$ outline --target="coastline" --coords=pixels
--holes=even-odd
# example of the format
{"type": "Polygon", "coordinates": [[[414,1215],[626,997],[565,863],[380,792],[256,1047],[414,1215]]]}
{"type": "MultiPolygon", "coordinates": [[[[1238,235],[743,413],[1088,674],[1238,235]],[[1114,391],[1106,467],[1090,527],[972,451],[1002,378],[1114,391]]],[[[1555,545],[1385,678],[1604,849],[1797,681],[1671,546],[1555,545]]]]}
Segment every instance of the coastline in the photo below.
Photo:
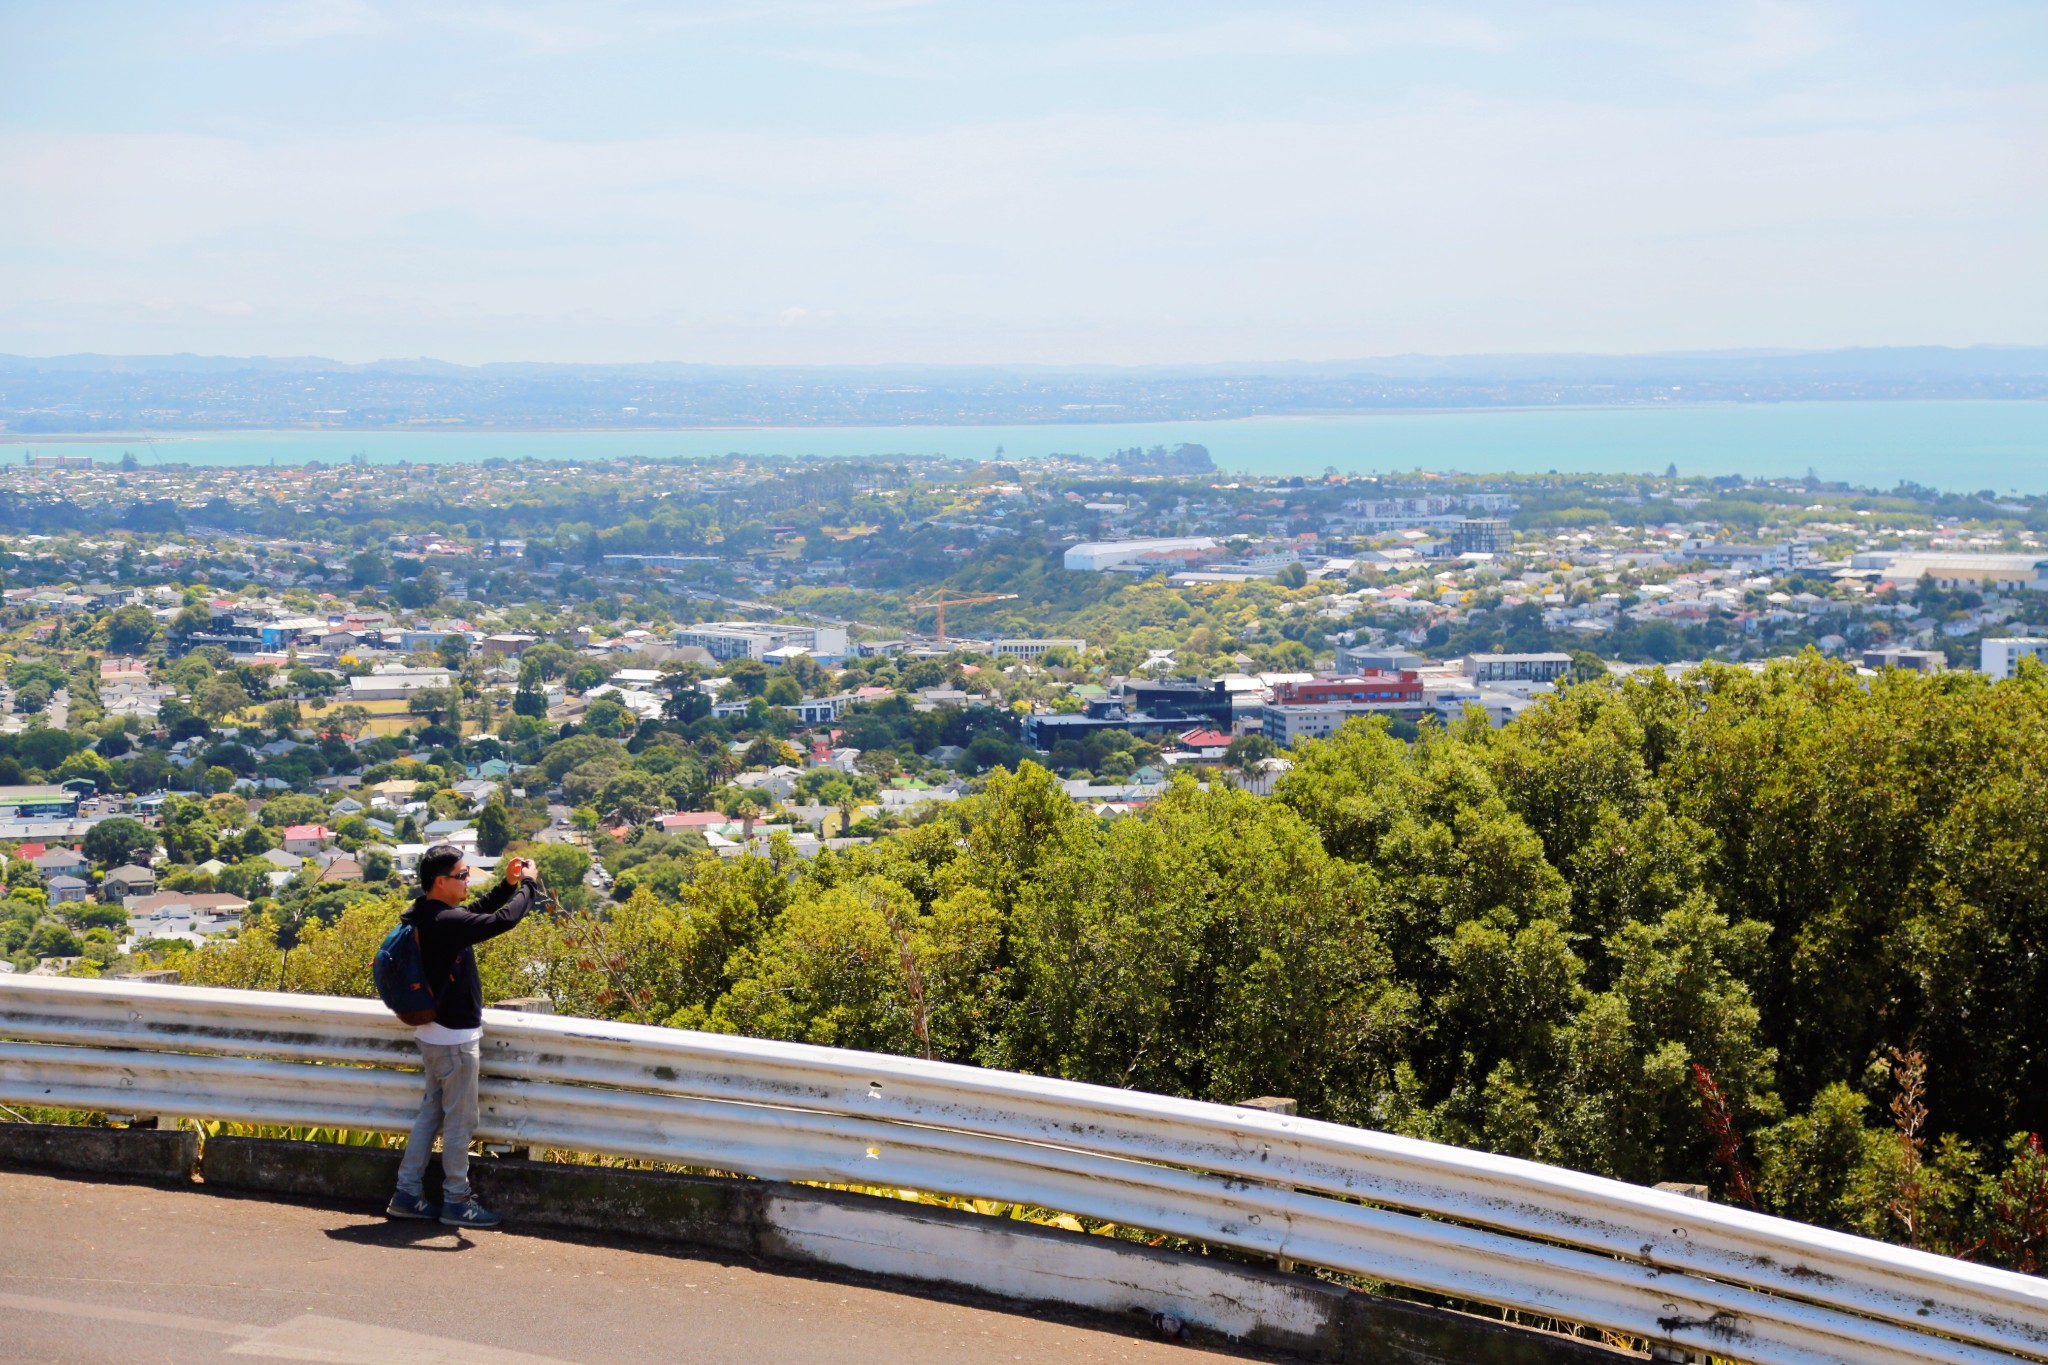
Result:
{"type": "Polygon", "coordinates": [[[1024,463],[1047,458],[1104,459],[1119,449],[1191,443],[1206,445],[1221,479],[1418,474],[1634,476],[1676,469],[1688,476],[1805,477],[1884,490],[1909,482],[1962,492],[2048,493],[2048,399],[1843,399],[1373,410],[1335,414],[1288,414],[1180,421],[683,427],[326,427],[70,433],[0,432],[0,455],[17,464],[36,451],[87,454],[102,464],[128,452],[146,469],[157,464],[233,467],[319,463],[432,464],[502,459],[559,462],[618,460],[995,459],[1024,463]]]}
{"type": "Polygon", "coordinates": [[[448,422],[429,425],[326,425],[170,428],[83,432],[24,433],[0,427],[0,445],[79,444],[325,435],[448,436],[647,436],[725,433],[800,434],[808,432],[1008,429],[1079,430],[1124,426],[1166,427],[1440,417],[1474,417],[1494,414],[1695,412],[1764,409],[1968,405],[2048,406],[2048,396],[1875,398],[1858,396],[1837,398],[1693,400],[1636,402],[1384,407],[1264,413],[1229,417],[1085,418],[988,422],[952,420],[894,422],[718,423],[665,426],[641,425],[491,425],[448,422]]]}

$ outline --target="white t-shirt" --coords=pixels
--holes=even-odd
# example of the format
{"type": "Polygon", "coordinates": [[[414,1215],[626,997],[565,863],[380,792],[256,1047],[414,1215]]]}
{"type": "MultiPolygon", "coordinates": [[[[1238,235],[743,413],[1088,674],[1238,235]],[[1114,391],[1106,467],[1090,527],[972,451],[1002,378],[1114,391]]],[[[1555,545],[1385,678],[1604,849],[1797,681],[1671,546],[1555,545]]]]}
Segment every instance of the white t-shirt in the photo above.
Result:
{"type": "Polygon", "coordinates": [[[479,1041],[483,1031],[481,1026],[463,1029],[453,1029],[435,1022],[416,1027],[415,1032],[416,1042],[439,1045],[458,1045],[479,1041]]]}

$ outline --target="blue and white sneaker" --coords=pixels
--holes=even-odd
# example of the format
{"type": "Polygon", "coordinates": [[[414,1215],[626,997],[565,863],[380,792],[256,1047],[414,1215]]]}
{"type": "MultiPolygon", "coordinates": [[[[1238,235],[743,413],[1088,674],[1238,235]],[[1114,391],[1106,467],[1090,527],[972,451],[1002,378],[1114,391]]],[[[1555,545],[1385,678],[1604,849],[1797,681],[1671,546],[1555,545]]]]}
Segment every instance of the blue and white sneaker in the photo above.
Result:
{"type": "Polygon", "coordinates": [[[403,1219],[432,1220],[442,1216],[442,1205],[421,1197],[400,1191],[393,1195],[385,1211],[388,1217],[403,1219]]]}
{"type": "Polygon", "coordinates": [[[502,1223],[502,1217],[484,1209],[473,1201],[446,1204],[440,1209],[439,1221],[444,1225],[473,1230],[496,1230],[502,1223]]]}

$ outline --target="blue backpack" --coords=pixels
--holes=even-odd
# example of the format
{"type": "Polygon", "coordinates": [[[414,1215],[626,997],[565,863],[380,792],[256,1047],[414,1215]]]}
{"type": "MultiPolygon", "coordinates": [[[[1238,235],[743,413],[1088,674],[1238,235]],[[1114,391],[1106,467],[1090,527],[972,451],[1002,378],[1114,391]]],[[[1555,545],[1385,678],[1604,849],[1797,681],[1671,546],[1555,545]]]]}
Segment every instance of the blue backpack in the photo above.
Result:
{"type": "Polygon", "coordinates": [[[416,1027],[434,1022],[438,1008],[438,992],[427,985],[424,961],[417,926],[401,921],[383,940],[371,963],[373,981],[380,999],[402,1022],[416,1027]]]}

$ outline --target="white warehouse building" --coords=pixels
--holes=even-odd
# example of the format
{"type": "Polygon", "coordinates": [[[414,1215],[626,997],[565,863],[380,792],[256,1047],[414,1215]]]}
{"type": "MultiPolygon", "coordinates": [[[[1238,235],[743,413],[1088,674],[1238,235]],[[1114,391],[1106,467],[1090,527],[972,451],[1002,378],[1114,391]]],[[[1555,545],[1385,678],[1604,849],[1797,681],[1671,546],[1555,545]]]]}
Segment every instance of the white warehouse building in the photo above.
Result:
{"type": "Polygon", "coordinates": [[[1120,565],[1154,559],[1165,559],[1216,550],[1219,543],[1207,537],[1179,537],[1079,543],[1065,550],[1064,567],[1070,570],[1099,571],[1120,565]]]}
{"type": "Polygon", "coordinates": [[[2003,587],[2039,591],[2048,590],[2048,561],[2039,554],[2014,555],[2010,554],[1947,552],[1865,551],[1851,556],[1850,567],[1859,570],[1880,570],[1889,581],[1904,583],[1931,577],[1939,587],[1974,587],[1987,583],[2003,587]]]}

